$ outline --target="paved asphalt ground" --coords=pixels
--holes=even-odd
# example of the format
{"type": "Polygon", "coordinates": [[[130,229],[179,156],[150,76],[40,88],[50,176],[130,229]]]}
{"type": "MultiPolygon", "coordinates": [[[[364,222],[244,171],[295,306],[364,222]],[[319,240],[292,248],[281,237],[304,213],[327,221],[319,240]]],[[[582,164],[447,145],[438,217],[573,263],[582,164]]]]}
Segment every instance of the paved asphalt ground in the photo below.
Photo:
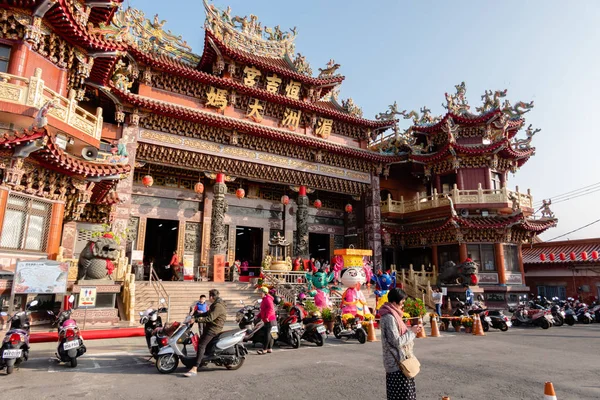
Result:
{"type": "MultiPolygon", "coordinates": [[[[385,399],[385,376],[382,363],[380,342],[361,345],[355,340],[345,341],[330,337],[322,349],[305,342],[300,349],[276,348],[272,355],[258,356],[253,350],[240,370],[231,372],[221,368],[208,368],[194,378],[182,378],[183,366],[171,375],[160,375],[152,362],[147,361],[144,338],[87,341],[88,353],[79,359],[79,366],[73,369],[51,360],[55,344],[32,344],[31,359],[11,375],[0,374],[1,399],[60,399],[71,398],[94,399],[316,399],[385,399]]],[[[452,399],[491,400],[520,399],[543,399],[544,381],[553,381],[558,400],[577,399],[600,399],[600,324],[557,327],[544,331],[540,328],[513,328],[508,332],[490,331],[484,338],[460,333],[443,332],[443,338],[418,339],[414,350],[422,365],[422,372],[416,379],[419,399],[438,400],[444,394],[452,399]]]]}

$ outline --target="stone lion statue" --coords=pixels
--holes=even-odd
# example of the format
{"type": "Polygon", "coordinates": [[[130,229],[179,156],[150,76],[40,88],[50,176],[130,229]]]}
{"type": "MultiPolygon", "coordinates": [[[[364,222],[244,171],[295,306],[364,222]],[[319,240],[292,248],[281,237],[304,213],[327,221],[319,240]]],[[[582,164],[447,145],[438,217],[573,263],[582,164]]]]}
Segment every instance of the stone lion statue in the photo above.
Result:
{"type": "Polygon", "coordinates": [[[442,265],[437,281],[437,286],[441,286],[443,284],[460,284],[464,286],[477,285],[477,264],[469,259],[461,264],[457,265],[453,262],[449,261],[442,265]]]}
{"type": "Polygon", "coordinates": [[[113,262],[116,261],[119,255],[118,245],[112,234],[105,234],[104,236],[91,240],[87,243],[84,249],[80,254],[78,264],[78,280],[93,280],[110,279],[115,268],[113,262]]]}

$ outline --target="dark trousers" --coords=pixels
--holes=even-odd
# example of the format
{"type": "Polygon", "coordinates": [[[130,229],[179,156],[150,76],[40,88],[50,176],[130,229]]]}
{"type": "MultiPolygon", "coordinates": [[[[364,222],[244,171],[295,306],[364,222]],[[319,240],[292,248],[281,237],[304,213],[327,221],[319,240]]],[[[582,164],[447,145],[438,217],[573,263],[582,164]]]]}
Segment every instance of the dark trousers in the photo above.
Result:
{"type": "Polygon", "coordinates": [[[271,334],[271,329],[274,323],[275,325],[276,323],[277,322],[274,321],[270,322],[266,322],[263,327],[262,329],[264,334],[263,349],[265,350],[272,349],[274,341],[274,340],[271,334]]]}
{"type": "Polygon", "coordinates": [[[200,337],[198,345],[196,364],[197,367],[200,367],[203,358],[207,347],[210,342],[216,335],[211,334],[207,331],[205,331],[200,337]]]}

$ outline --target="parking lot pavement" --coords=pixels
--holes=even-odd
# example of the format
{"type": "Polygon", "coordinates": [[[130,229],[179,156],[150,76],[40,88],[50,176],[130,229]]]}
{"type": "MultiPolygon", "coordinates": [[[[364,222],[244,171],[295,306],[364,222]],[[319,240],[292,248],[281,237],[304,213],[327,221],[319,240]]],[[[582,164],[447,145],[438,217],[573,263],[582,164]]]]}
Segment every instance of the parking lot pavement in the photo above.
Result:
{"type": "MultiPolygon", "coordinates": [[[[73,369],[52,359],[54,344],[32,344],[31,359],[9,377],[0,372],[0,385],[4,398],[30,399],[76,397],[95,399],[159,399],[191,396],[195,399],[255,399],[264,395],[274,399],[355,399],[363,397],[378,399],[385,398],[385,385],[380,342],[360,344],[355,340],[344,341],[329,337],[322,348],[305,342],[300,349],[276,348],[271,355],[259,356],[252,349],[244,365],[236,372],[213,366],[202,370],[197,377],[190,379],[181,378],[182,366],[172,375],[159,374],[152,361],[148,361],[144,338],[123,339],[87,341],[88,352],[79,359],[79,365],[73,369]]],[[[416,381],[420,399],[438,399],[447,394],[453,399],[542,399],[544,381],[553,381],[559,399],[600,399],[600,385],[597,372],[600,343],[600,324],[558,327],[545,330],[538,328],[514,328],[507,332],[491,331],[483,338],[464,333],[442,332],[442,338],[417,339],[415,352],[422,364],[422,370],[416,381]]]]}

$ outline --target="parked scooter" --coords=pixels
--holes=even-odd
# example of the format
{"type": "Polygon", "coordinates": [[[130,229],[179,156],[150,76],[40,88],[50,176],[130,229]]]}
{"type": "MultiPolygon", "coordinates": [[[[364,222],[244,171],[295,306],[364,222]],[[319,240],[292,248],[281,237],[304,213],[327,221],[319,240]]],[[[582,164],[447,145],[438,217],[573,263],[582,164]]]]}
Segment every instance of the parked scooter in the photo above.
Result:
{"type": "MultiPolygon", "coordinates": [[[[27,305],[25,311],[19,311],[13,314],[9,321],[10,324],[9,329],[5,335],[0,350],[0,370],[6,368],[7,374],[11,374],[14,370],[15,366],[19,366],[22,362],[27,361],[29,354],[29,340],[31,320],[29,308],[34,307],[38,304],[38,300],[34,300],[27,305]]],[[[7,313],[2,311],[1,316],[7,316],[7,313]]]]}
{"type": "Polygon", "coordinates": [[[344,338],[351,339],[357,339],[363,345],[366,341],[367,336],[366,332],[362,326],[362,320],[359,318],[353,318],[353,321],[345,326],[341,315],[337,315],[335,321],[333,330],[334,336],[338,339],[344,338]]]}
{"type": "MultiPolygon", "coordinates": [[[[167,308],[162,306],[157,309],[149,308],[144,312],[140,312],[140,324],[144,325],[144,331],[148,349],[153,358],[157,356],[161,346],[161,338],[163,336],[163,324],[161,316],[158,314],[168,312],[167,308]]],[[[161,306],[165,302],[163,298],[160,301],[161,306]]]]}
{"type": "Polygon", "coordinates": [[[551,312],[554,319],[554,325],[557,326],[561,326],[565,323],[565,319],[566,315],[565,312],[560,304],[560,299],[557,297],[553,297],[550,309],[551,309],[551,312]]]}
{"type": "MultiPolygon", "coordinates": [[[[55,353],[57,361],[70,364],[71,368],[75,368],[77,365],[77,358],[83,355],[86,351],[86,347],[76,322],[71,316],[73,309],[65,310],[58,314],[53,324],[57,326],[58,332],[58,344],[56,354],[55,353]]],[[[74,297],[72,294],[68,300],[69,305],[72,305],[74,301],[74,297]]]]}
{"type": "MultiPolygon", "coordinates": [[[[287,317],[280,319],[278,317],[278,328],[277,341],[286,343],[290,345],[294,348],[299,348],[301,339],[303,335],[302,318],[302,313],[297,310],[293,313],[291,310],[287,317]]],[[[273,329],[271,333],[274,333],[273,329]]]]}
{"type": "MultiPolygon", "coordinates": [[[[160,349],[156,362],[156,367],[158,371],[165,374],[174,372],[177,368],[180,361],[187,367],[190,368],[196,364],[196,354],[198,339],[198,335],[192,332],[194,321],[191,316],[187,316],[183,323],[181,323],[173,334],[168,339],[167,346],[160,349]],[[194,352],[190,352],[187,347],[193,343],[194,352]]],[[[246,330],[231,330],[220,333],[208,345],[202,361],[202,365],[213,363],[218,366],[223,366],[230,370],[237,370],[242,366],[248,353],[242,342],[246,333],[246,330]]]]}
{"type": "Polygon", "coordinates": [[[577,316],[572,306],[572,298],[569,298],[568,301],[564,302],[565,321],[569,326],[573,326],[576,322],[578,322],[577,316]]]}
{"type": "Polygon", "coordinates": [[[327,334],[327,330],[323,323],[324,322],[320,311],[313,311],[306,317],[302,319],[304,325],[304,329],[302,335],[302,339],[316,344],[318,347],[323,346],[327,334]]]}
{"type": "Polygon", "coordinates": [[[589,310],[589,309],[586,303],[581,303],[575,308],[575,312],[577,317],[578,322],[585,324],[589,324],[593,322],[593,317],[589,310]]]}
{"type": "Polygon", "coordinates": [[[527,325],[533,325],[542,327],[543,329],[547,329],[551,327],[553,323],[553,318],[550,310],[533,308],[528,308],[524,305],[519,305],[517,309],[513,313],[511,320],[514,326],[527,325]]]}

